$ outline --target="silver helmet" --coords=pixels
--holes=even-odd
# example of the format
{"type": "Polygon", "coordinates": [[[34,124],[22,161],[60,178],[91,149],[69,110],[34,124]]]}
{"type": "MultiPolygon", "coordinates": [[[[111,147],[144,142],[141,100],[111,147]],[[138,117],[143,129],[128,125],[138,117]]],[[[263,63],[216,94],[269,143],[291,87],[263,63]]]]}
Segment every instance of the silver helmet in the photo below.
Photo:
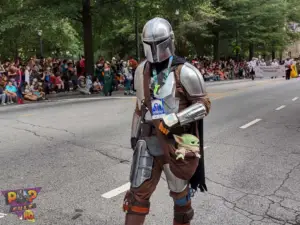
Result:
{"type": "Polygon", "coordinates": [[[174,43],[174,35],[172,27],[168,21],[162,18],[157,17],[148,21],[145,25],[143,29],[142,38],[144,50],[145,55],[148,61],[152,63],[158,63],[163,61],[174,55],[175,48],[174,43]]]}

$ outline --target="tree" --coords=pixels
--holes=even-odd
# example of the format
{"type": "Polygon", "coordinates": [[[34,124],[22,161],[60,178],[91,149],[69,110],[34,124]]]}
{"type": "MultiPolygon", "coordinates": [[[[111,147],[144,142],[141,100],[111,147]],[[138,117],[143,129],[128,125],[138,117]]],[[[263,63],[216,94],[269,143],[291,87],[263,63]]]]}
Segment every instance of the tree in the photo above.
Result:
{"type": "Polygon", "coordinates": [[[177,54],[187,56],[191,55],[206,56],[212,56],[216,59],[223,57],[251,57],[255,54],[275,55],[281,52],[287,44],[299,38],[299,35],[287,28],[290,22],[300,22],[300,6],[297,0],[271,0],[267,1],[257,0],[115,0],[54,0],[50,1],[44,0],[0,0],[1,7],[0,16],[0,55],[11,58],[18,56],[27,57],[38,52],[39,48],[37,30],[43,30],[43,39],[46,56],[64,57],[67,51],[73,56],[83,52],[86,56],[87,73],[93,73],[94,56],[104,56],[108,58],[115,56],[122,58],[131,55],[142,55],[140,39],[143,26],[148,20],[156,16],[163,17],[169,20],[175,32],[177,54]]]}

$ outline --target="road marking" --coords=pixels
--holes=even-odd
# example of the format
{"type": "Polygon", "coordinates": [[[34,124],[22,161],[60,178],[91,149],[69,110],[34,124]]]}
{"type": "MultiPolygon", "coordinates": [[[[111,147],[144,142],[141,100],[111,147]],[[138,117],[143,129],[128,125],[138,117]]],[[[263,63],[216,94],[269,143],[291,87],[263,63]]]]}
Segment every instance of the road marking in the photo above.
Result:
{"type": "Polygon", "coordinates": [[[7,214],[1,213],[0,214],[0,219],[5,217],[7,214]]]}
{"type": "Polygon", "coordinates": [[[35,115],[33,114],[22,114],[24,115],[20,115],[20,117],[29,117],[35,115]]]}
{"type": "Polygon", "coordinates": [[[118,195],[130,189],[130,182],[127,183],[117,188],[106,193],[101,196],[103,197],[109,199],[118,195]]]}
{"type": "Polygon", "coordinates": [[[245,129],[255,124],[260,121],[262,120],[260,119],[256,119],[240,127],[241,129],[245,129]]]}
{"type": "Polygon", "coordinates": [[[297,97],[296,97],[291,100],[294,101],[295,101],[299,98],[297,97]]]}
{"type": "Polygon", "coordinates": [[[278,111],[286,107],[287,106],[283,105],[277,108],[275,109],[278,111]]]}

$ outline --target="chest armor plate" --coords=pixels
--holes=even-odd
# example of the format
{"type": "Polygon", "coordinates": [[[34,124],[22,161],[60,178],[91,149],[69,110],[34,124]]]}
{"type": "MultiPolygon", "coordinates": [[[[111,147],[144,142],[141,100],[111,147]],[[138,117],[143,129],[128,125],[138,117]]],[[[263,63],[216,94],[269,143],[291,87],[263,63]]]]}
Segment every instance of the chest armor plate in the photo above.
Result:
{"type": "MultiPolygon", "coordinates": [[[[165,100],[164,101],[164,108],[166,115],[173,113],[178,113],[179,109],[179,98],[175,97],[176,95],[176,87],[175,72],[171,71],[164,82],[162,81],[164,80],[159,78],[161,77],[158,77],[158,83],[160,86],[160,88],[156,94],[154,94],[154,98],[161,99],[165,100]]],[[[145,119],[148,121],[152,120],[150,112],[147,112],[145,119]]],[[[150,88],[154,86],[153,83],[153,79],[151,79],[150,86],[150,88]]],[[[163,76],[163,73],[160,73],[158,76],[163,76]]]]}
{"type": "Polygon", "coordinates": [[[177,98],[175,97],[176,91],[176,83],[175,76],[174,72],[171,72],[168,76],[164,84],[162,84],[162,85],[156,95],[155,93],[154,96],[156,98],[163,99],[164,101],[164,106],[166,114],[175,113],[177,113],[179,108],[179,98],[177,98]]]}

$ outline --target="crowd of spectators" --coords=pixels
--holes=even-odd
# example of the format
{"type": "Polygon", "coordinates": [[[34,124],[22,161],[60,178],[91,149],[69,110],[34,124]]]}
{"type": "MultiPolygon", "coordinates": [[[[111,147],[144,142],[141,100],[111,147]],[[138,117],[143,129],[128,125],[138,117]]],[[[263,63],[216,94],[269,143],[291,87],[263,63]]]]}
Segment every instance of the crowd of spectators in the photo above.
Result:
{"type": "Polygon", "coordinates": [[[237,79],[250,78],[249,71],[249,67],[247,61],[240,61],[238,62],[231,59],[227,60],[223,60],[215,61],[203,58],[201,59],[196,58],[192,60],[192,64],[197,68],[198,68],[201,73],[206,81],[213,81],[228,80],[237,79]]]}
{"type": "Polygon", "coordinates": [[[111,96],[113,91],[117,90],[123,86],[125,90],[124,94],[129,95],[134,94],[133,87],[133,75],[138,63],[132,58],[118,61],[114,58],[109,61],[105,61],[104,58],[100,58],[95,65],[95,74],[91,75],[87,74],[85,70],[85,58],[83,57],[78,61],[48,58],[46,59],[39,59],[32,57],[29,61],[23,62],[21,60],[11,61],[5,61],[2,65],[0,61],[0,101],[2,105],[13,104],[23,104],[24,100],[31,101],[37,101],[46,99],[48,95],[52,93],[71,92],[78,91],[84,94],[101,94],[107,96],[111,96]]]}
{"type": "MultiPolygon", "coordinates": [[[[138,63],[136,60],[131,57],[123,60],[114,57],[108,61],[101,57],[95,62],[95,73],[92,75],[86,73],[84,57],[77,61],[70,60],[49,58],[45,59],[38,59],[33,57],[25,63],[20,60],[12,61],[5,61],[2,65],[0,61],[0,100],[2,105],[18,103],[23,104],[24,100],[31,101],[45,100],[50,93],[71,92],[77,91],[83,94],[100,94],[106,96],[111,96],[113,91],[117,91],[121,88],[124,89],[124,95],[134,95],[134,73],[138,63]]],[[[203,58],[196,58],[190,61],[201,73],[204,77],[205,81],[215,81],[237,79],[251,78],[251,70],[253,62],[241,61],[238,62],[231,59],[215,61],[203,58]]],[[[257,61],[260,65],[277,65],[281,63],[276,61],[271,62],[257,61]]]]}

